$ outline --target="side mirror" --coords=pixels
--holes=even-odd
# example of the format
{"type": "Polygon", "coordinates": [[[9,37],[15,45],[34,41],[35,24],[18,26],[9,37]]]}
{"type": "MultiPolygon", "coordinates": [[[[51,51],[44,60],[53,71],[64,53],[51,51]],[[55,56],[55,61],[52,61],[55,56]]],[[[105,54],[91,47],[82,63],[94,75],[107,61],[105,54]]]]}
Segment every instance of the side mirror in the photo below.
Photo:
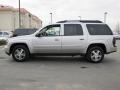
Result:
{"type": "Polygon", "coordinates": [[[42,35],[43,34],[40,33],[36,34],[36,37],[42,37],[42,35]]]}
{"type": "Polygon", "coordinates": [[[17,34],[13,34],[13,37],[19,36],[17,34]]]}

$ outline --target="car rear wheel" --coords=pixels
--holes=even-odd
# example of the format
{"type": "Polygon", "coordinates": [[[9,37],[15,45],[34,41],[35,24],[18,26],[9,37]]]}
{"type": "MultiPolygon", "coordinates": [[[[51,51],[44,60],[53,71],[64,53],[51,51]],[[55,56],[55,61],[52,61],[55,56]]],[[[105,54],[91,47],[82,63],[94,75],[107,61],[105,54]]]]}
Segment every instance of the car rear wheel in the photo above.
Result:
{"type": "Polygon", "coordinates": [[[23,45],[18,45],[16,46],[15,46],[12,52],[13,59],[18,62],[22,62],[28,59],[29,57],[29,51],[27,47],[23,45]]]}
{"type": "Polygon", "coordinates": [[[97,46],[93,47],[91,47],[88,51],[86,55],[87,60],[94,63],[98,63],[102,61],[104,58],[104,52],[102,48],[97,46]]]}

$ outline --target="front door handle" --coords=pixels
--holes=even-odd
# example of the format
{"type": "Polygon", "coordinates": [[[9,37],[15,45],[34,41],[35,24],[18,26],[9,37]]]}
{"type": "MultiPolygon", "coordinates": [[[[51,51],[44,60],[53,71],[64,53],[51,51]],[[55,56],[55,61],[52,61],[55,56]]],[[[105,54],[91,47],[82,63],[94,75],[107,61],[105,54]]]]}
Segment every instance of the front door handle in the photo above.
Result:
{"type": "Polygon", "coordinates": [[[55,41],[59,41],[59,39],[55,39],[55,41]]]}

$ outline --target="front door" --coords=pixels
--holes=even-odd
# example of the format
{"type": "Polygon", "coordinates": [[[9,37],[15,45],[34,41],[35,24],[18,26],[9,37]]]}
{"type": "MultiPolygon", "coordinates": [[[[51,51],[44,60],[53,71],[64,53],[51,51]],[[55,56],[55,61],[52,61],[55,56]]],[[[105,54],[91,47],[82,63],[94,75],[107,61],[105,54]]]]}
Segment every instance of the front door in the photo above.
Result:
{"type": "Polygon", "coordinates": [[[58,25],[50,25],[44,28],[39,32],[40,36],[41,37],[35,37],[35,39],[36,40],[32,41],[36,43],[33,43],[34,48],[34,52],[37,53],[60,53],[61,51],[61,35],[60,37],[61,26],[57,24],[58,25]]]}

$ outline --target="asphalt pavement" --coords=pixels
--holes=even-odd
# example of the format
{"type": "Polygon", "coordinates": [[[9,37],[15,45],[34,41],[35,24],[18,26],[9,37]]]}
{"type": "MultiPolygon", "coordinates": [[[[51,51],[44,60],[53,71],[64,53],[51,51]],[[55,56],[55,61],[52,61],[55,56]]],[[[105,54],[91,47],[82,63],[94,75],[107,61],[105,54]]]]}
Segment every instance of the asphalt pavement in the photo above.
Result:
{"type": "Polygon", "coordinates": [[[118,52],[107,55],[106,55],[104,60],[102,63],[96,64],[87,62],[83,57],[58,57],[39,57],[33,58],[29,60],[26,62],[21,63],[13,61],[13,59],[5,54],[3,49],[1,46],[0,51],[0,90],[120,90],[120,40],[117,44],[118,48],[118,52]]]}

